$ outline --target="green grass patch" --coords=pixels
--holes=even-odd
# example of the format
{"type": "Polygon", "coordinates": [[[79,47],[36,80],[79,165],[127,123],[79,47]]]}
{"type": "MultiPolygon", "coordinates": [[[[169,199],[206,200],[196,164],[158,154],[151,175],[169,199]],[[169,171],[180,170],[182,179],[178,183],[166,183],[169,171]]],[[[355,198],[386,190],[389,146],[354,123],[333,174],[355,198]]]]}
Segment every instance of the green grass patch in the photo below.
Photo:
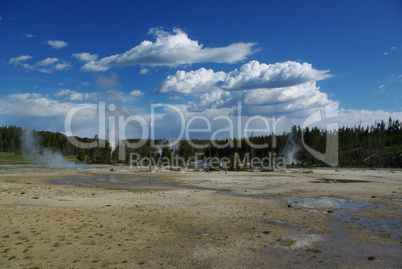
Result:
{"type": "MultiPolygon", "coordinates": [[[[0,165],[26,165],[30,163],[30,162],[24,159],[23,155],[19,154],[17,154],[14,152],[0,152],[0,165]]],[[[74,163],[78,163],[79,162],[75,155],[63,155],[63,157],[69,161],[74,163]]]]}
{"type": "Polygon", "coordinates": [[[0,152],[0,165],[25,165],[29,163],[24,159],[22,155],[16,154],[13,152],[0,152]]]}

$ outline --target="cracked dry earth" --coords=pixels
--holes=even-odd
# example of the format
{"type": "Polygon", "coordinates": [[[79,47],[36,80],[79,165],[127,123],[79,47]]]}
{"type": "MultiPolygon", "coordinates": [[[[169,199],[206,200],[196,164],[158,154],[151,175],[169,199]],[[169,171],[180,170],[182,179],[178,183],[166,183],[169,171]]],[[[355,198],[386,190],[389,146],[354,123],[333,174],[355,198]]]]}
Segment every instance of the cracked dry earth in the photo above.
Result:
{"type": "Polygon", "coordinates": [[[61,169],[38,169],[32,172],[24,170],[0,171],[0,268],[297,268],[316,267],[339,268],[400,268],[402,264],[401,246],[402,190],[402,172],[385,170],[290,170],[283,172],[260,173],[256,172],[185,172],[160,171],[155,173],[145,172],[135,172],[123,167],[116,167],[114,172],[104,169],[77,170],[61,169]],[[316,204],[304,206],[305,200],[310,202],[319,197],[328,197],[326,201],[359,201],[368,206],[347,213],[352,223],[341,218],[340,208],[332,204],[316,204]],[[387,229],[385,222],[374,224],[359,222],[363,217],[369,220],[390,220],[394,226],[387,229]]]}

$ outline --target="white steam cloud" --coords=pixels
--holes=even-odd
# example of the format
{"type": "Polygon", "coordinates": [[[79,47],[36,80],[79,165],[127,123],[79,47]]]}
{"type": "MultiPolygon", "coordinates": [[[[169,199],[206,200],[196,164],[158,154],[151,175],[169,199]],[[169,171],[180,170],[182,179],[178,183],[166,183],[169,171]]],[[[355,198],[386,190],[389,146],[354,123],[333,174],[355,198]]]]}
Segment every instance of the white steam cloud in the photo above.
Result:
{"type": "Polygon", "coordinates": [[[47,148],[42,148],[39,144],[37,139],[35,136],[33,131],[29,129],[25,129],[21,136],[23,155],[25,159],[38,165],[42,165],[47,167],[56,168],[91,168],[87,165],[83,164],[77,164],[68,160],[64,158],[60,152],[54,152],[47,148]]]}
{"type": "Polygon", "coordinates": [[[284,148],[282,151],[281,155],[283,155],[287,164],[297,164],[298,162],[298,160],[296,158],[297,153],[300,151],[301,151],[301,147],[296,143],[295,138],[293,133],[288,134],[288,138],[284,148]]]}

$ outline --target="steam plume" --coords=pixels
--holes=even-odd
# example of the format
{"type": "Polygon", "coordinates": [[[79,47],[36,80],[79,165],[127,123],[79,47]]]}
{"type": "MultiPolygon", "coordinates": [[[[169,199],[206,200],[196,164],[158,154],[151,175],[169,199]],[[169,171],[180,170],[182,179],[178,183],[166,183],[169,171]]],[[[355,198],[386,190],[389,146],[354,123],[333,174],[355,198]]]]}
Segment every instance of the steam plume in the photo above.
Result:
{"type": "Polygon", "coordinates": [[[54,152],[47,148],[42,148],[39,143],[32,130],[27,128],[23,132],[21,138],[23,155],[25,159],[39,165],[43,165],[47,167],[58,168],[89,168],[89,166],[84,164],[77,164],[68,160],[64,158],[60,152],[54,152]]]}
{"type": "Polygon", "coordinates": [[[301,147],[296,143],[295,138],[293,133],[288,134],[288,138],[284,148],[281,155],[283,155],[287,164],[293,164],[291,163],[297,164],[298,162],[297,158],[296,160],[296,155],[301,149],[301,147]]]}

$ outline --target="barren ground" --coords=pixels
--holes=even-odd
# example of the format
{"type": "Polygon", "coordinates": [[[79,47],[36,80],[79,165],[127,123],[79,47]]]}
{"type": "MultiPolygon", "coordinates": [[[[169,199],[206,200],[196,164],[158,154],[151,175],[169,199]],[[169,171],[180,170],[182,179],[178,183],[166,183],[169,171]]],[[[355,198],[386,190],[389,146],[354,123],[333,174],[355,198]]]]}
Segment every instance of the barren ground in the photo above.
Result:
{"type": "Polygon", "coordinates": [[[146,172],[135,172],[125,167],[115,167],[112,173],[108,167],[99,167],[92,169],[32,169],[23,166],[13,169],[0,168],[0,268],[225,268],[303,268],[308,267],[351,268],[401,268],[402,171],[398,170],[330,170],[294,170],[267,173],[253,172],[174,172],[170,171],[146,172]],[[353,223],[341,218],[341,209],[329,205],[310,207],[303,206],[304,201],[316,201],[311,199],[297,201],[292,199],[314,198],[331,197],[363,202],[364,207],[348,213],[353,223]],[[395,226],[390,233],[383,224],[383,220],[391,221],[395,226]],[[374,225],[371,220],[381,220],[374,225]],[[358,222],[366,219],[368,223],[358,222]]]}

